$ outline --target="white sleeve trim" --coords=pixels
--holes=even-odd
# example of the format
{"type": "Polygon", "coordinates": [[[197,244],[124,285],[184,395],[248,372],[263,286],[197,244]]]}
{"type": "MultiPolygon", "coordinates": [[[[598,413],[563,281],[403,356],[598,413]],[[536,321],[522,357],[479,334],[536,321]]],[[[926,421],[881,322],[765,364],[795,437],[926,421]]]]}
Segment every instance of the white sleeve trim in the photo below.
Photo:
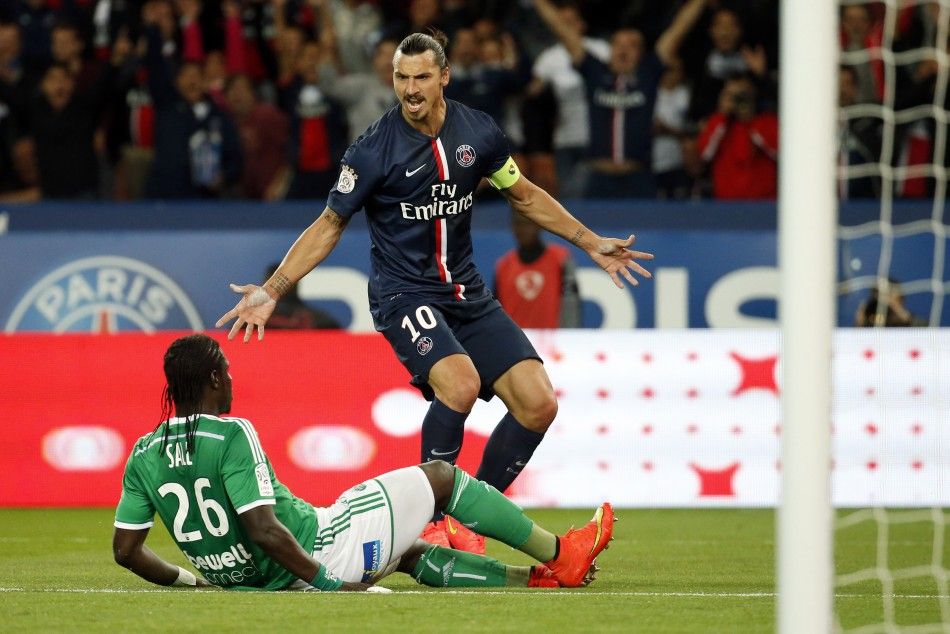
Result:
{"type": "Polygon", "coordinates": [[[255,464],[259,464],[265,462],[264,453],[257,435],[251,423],[245,419],[236,418],[232,420],[237,423],[244,433],[249,445],[253,459],[255,464]]]}
{"type": "Polygon", "coordinates": [[[123,529],[132,530],[142,530],[150,528],[154,525],[154,521],[150,521],[146,523],[140,524],[134,524],[122,522],[116,520],[114,523],[114,527],[123,529]]]}
{"type": "Polygon", "coordinates": [[[235,509],[237,514],[241,514],[247,511],[260,506],[267,505],[276,505],[276,499],[270,498],[272,499],[260,499],[242,506],[235,509]]]}

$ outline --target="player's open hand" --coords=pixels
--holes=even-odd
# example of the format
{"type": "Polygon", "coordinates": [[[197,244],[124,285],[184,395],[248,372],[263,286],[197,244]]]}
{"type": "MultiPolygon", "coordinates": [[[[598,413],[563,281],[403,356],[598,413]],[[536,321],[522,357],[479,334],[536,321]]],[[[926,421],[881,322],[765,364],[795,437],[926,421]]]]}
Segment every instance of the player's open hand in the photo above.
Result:
{"type": "Polygon", "coordinates": [[[234,292],[242,294],[242,298],[235,307],[226,313],[216,322],[215,326],[219,327],[234,319],[236,319],[228,335],[229,340],[233,339],[242,327],[246,331],[243,339],[245,343],[249,341],[256,326],[258,334],[258,340],[262,340],[264,336],[264,325],[276,307],[276,302],[262,287],[252,284],[238,285],[231,283],[230,287],[234,292]]]}
{"type": "Polygon", "coordinates": [[[654,258],[653,254],[629,249],[635,241],[635,236],[631,235],[625,240],[614,238],[603,238],[596,242],[593,249],[589,253],[592,259],[603,269],[608,273],[615,284],[619,288],[623,288],[622,276],[632,285],[636,287],[639,283],[634,273],[646,278],[651,278],[652,274],[640,265],[636,260],[650,260],[654,258]]]}

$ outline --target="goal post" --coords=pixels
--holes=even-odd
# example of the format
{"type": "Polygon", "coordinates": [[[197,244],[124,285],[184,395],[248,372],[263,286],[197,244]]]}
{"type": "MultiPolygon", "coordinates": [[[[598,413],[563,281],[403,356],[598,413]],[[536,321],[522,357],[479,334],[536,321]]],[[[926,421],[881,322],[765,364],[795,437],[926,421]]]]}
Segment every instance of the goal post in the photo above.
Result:
{"type": "Polygon", "coordinates": [[[837,226],[836,178],[838,20],[837,3],[826,0],[782,0],[780,24],[780,90],[779,233],[780,300],[779,313],[782,335],[782,404],[781,497],[777,517],[777,630],[783,634],[826,633],[832,630],[833,527],[830,485],[831,387],[832,336],[835,323],[836,234],[837,226]]]}

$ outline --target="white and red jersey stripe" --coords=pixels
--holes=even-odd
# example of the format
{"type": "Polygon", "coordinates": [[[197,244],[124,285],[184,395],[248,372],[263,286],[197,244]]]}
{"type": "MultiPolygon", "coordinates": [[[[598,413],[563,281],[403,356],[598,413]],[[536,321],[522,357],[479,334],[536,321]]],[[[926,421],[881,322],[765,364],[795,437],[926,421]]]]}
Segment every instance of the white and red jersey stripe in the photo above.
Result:
{"type": "MultiPolygon", "coordinates": [[[[437,269],[442,282],[453,285],[454,291],[455,300],[465,300],[465,286],[454,282],[451,271],[448,266],[448,242],[447,219],[443,217],[436,220],[435,233],[435,253],[437,269]]],[[[435,138],[431,142],[433,152],[439,176],[440,181],[448,181],[450,177],[449,172],[449,166],[441,138],[435,138]]]]}

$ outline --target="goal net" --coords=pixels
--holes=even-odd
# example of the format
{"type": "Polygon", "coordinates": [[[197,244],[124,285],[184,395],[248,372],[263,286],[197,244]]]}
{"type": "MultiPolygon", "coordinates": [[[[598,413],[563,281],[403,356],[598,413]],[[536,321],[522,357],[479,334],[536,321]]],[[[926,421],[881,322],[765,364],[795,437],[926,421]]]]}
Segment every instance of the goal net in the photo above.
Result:
{"type": "MultiPolygon", "coordinates": [[[[950,0],[840,0],[841,32],[839,134],[839,192],[840,196],[838,306],[838,325],[947,327],[950,323],[950,264],[947,249],[949,217],[945,208],[949,155],[947,151],[950,0]],[[873,196],[872,200],[859,201],[857,197],[873,196]]],[[[898,509],[839,509],[835,518],[834,625],[838,632],[950,632],[950,595],[947,576],[950,565],[950,513],[944,508],[898,509]],[[862,562],[859,568],[843,569],[843,560],[862,562]]],[[[950,351],[939,347],[948,340],[935,334],[931,351],[933,372],[928,412],[918,411],[898,394],[882,395],[876,406],[882,427],[899,426],[920,434],[929,425],[950,425],[932,412],[949,412],[946,402],[950,351]]],[[[913,462],[908,469],[945,468],[948,447],[934,449],[944,460],[913,462]]],[[[950,475],[945,472],[936,476],[934,499],[947,499],[950,475]]],[[[899,363],[890,366],[899,373],[899,363]]]]}

